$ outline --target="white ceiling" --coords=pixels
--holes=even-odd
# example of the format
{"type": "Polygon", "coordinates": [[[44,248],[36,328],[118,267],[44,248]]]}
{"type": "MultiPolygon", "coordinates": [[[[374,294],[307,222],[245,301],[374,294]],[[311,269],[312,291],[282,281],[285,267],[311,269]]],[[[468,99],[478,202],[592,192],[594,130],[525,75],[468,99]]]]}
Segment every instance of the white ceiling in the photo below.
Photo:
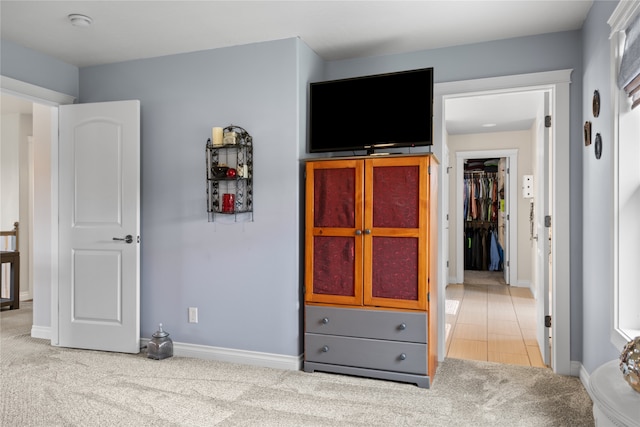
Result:
{"type": "MultiPolygon", "coordinates": [[[[323,59],[332,60],[393,54],[546,33],[580,29],[592,4],[592,0],[486,0],[366,1],[210,1],[160,1],[156,0],[128,1],[18,1],[0,0],[0,34],[3,39],[51,56],[79,67],[295,37],[299,37],[323,59]],[[73,27],[66,16],[73,13],[86,14],[94,20],[89,27],[73,27]]],[[[531,117],[514,117],[511,121],[523,121],[531,117]]],[[[487,111],[485,107],[478,109],[466,109],[471,112],[487,111]]],[[[511,99],[517,107],[524,102],[511,99]]],[[[463,121],[470,121],[472,117],[459,117],[463,121]]],[[[457,124],[456,132],[464,130],[457,124]]]]}
{"type": "Polygon", "coordinates": [[[445,105],[446,129],[450,135],[461,134],[529,130],[537,117],[542,117],[544,113],[544,96],[542,91],[529,91],[527,92],[517,92],[483,95],[478,95],[470,97],[447,99],[445,105]]]}
{"type": "Polygon", "coordinates": [[[1,37],[50,55],[79,67],[295,37],[300,37],[309,47],[326,60],[332,60],[399,53],[581,28],[592,2],[583,0],[519,0],[485,1],[477,0],[429,1],[130,1],[11,1],[1,0],[1,37]],[[71,26],[66,16],[73,13],[85,14],[93,18],[93,24],[85,28],[71,26]]]}

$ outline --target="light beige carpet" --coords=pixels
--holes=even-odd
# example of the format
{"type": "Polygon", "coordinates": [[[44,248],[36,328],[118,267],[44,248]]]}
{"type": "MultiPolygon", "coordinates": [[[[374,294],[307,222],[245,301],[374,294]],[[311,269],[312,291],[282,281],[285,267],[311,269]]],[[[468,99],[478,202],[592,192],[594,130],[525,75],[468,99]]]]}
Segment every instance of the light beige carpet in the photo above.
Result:
{"type": "Polygon", "coordinates": [[[447,359],[440,365],[431,389],[420,389],[414,385],[330,374],[281,370],[178,357],[158,361],[146,358],[144,354],[128,355],[50,347],[48,341],[30,338],[31,304],[24,304],[24,309],[0,312],[1,339],[0,344],[0,426],[333,426],[593,426],[592,405],[588,395],[577,378],[559,376],[546,369],[447,359]]]}

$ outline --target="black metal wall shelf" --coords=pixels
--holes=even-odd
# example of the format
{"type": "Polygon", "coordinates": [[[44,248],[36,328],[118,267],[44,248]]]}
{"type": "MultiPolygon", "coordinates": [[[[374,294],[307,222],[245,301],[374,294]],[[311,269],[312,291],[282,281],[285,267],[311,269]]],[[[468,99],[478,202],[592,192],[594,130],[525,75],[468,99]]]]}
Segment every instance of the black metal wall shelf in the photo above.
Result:
{"type": "Polygon", "coordinates": [[[253,147],[251,135],[244,129],[237,126],[231,125],[223,129],[223,138],[222,143],[214,144],[210,137],[206,144],[206,181],[208,221],[213,223],[218,215],[233,216],[236,222],[243,219],[253,221],[253,147]]]}

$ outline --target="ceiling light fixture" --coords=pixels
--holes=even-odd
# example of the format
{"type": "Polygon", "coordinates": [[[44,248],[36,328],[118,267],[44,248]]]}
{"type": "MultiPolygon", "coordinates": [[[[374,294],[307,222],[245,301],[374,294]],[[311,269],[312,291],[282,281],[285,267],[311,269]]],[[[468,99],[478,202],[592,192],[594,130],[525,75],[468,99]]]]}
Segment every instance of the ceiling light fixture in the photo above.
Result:
{"type": "Polygon", "coordinates": [[[489,128],[489,127],[493,127],[498,126],[494,123],[485,123],[487,124],[483,124],[482,127],[489,128]]]}
{"type": "Polygon", "coordinates": [[[87,27],[91,25],[93,21],[90,17],[85,15],[79,14],[69,14],[68,18],[72,25],[79,27],[87,27]]]}

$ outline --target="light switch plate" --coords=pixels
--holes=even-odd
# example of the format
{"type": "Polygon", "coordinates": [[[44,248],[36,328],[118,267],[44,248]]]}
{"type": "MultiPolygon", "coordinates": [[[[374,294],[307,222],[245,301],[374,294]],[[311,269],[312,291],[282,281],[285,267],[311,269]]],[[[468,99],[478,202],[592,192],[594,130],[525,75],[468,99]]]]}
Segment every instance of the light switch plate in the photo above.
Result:
{"type": "Polygon", "coordinates": [[[523,178],[523,186],[522,184],[523,196],[525,198],[533,198],[533,175],[524,175],[523,178]]]}
{"type": "Polygon", "coordinates": [[[198,323],[198,311],[197,307],[189,307],[188,312],[189,323],[198,323]]]}

